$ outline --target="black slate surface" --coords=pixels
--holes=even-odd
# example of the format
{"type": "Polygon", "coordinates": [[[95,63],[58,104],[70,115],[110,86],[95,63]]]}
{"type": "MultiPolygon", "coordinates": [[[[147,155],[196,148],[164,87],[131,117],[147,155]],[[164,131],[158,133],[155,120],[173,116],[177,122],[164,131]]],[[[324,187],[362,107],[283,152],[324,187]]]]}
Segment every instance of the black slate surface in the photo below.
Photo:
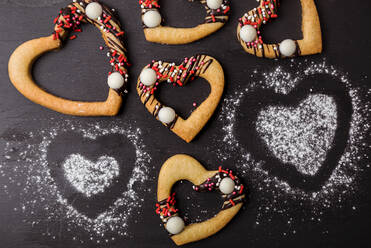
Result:
{"type": "MultiPolygon", "coordinates": [[[[142,67],[154,59],[179,62],[184,57],[200,53],[210,54],[219,60],[225,69],[226,79],[225,96],[234,92],[235,87],[249,83],[249,75],[254,69],[265,70],[278,65],[289,66],[289,60],[266,60],[245,54],[235,38],[237,19],[256,5],[256,1],[231,1],[232,17],[224,28],[213,35],[192,44],[179,46],[169,46],[149,43],[145,41],[140,22],[140,11],[137,1],[104,1],[109,5],[117,9],[127,35],[126,39],[129,52],[129,58],[133,65],[130,69],[130,92],[125,98],[121,113],[117,117],[107,118],[96,117],[86,118],[65,116],[31,103],[15,90],[8,79],[7,66],[8,59],[13,50],[24,41],[50,34],[52,30],[52,21],[60,8],[70,1],[54,0],[0,0],[0,131],[2,142],[14,134],[22,135],[27,132],[52,127],[53,123],[71,120],[86,125],[116,121],[133,123],[142,129],[155,172],[154,179],[162,163],[170,156],[179,153],[191,154],[210,169],[215,169],[220,161],[208,153],[216,135],[221,135],[222,124],[216,118],[220,113],[220,106],[210,122],[191,144],[187,144],[156,122],[139,101],[135,89],[136,79],[142,67]]],[[[223,247],[227,246],[248,247],[369,247],[371,198],[368,192],[371,172],[367,169],[358,179],[359,189],[358,196],[352,197],[348,206],[324,213],[320,224],[308,223],[292,227],[297,233],[285,236],[281,234],[287,227],[278,214],[272,215],[271,224],[261,228],[256,226],[255,219],[259,206],[259,190],[250,185],[249,202],[228,227],[215,236],[185,247],[223,247]],[[357,211],[352,211],[353,204],[357,205],[357,211]]],[[[109,66],[104,55],[98,48],[103,43],[94,27],[85,26],[83,34],[78,35],[78,39],[68,43],[61,52],[48,54],[36,62],[34,69],[34,77],[39,84],[50,92],[73,100],[104,100],[107,94],[106,77],[109,66]]],[[[371,3],[367,1],[322,0],[316,2],[320,17],[324,43],[324,52],[320,55],[295,59],[297,63],[306,60],[321,61],[323,57],[331,64],[349,73],[354,84],[361,85],[370,84],[365,78],[369,73],[370,48],[369,15],[371,3]]],[[[17,247],[37,248],[56,247],[101,247],[96,244],[87,242],[81,245],[71,240],[70,234],[64,234],[63,226],[55,241],[40,234],[46,227],[32,226],[21,221],[26,217],[12,209],[18,204],[16,195],[12,200],[0,194],[0,247],[8,248],[17,247]]],[[[131,237],[119,238],[108,247],[174,247],[164,230],[158,226],[160,222],[154,211],[156,181],[151,179],[146,184],[154,190],[144,196],[143,217],[130,225],[131,237]]],[[[300,14],[299,1],[283,0],[279,20],[264,28],[266,41],[279,41],[287,37],[300,39],[300,14]]],[[[198,3],[189,3],[184,0],[161,0],[162,11],[168,23],[174,26],[194,26],[203,19],[204,12],[198,3]]],[[[160,99],[172,104],[185,117],[190,113],[192,101],[199,101],[207,96],[208,85],[200,79],[182,90],[172,88],[161,90],[160,99]]],[[[205,202],[217,203],[213,195],[194,199],[201,202],[201,208],[210,209],[209,214],[216,211],[205,202]]],[[[82,141],[76,138],[61,137],[59,146],[66,142],[77,149],[82,141]]],[[[305,211],[298,211],[293,201],[292,216],[298,220],[305,217],[305,211]]],[[[81,148],[85,155],[92,158],[101,149],[81,148]]],[[[119,139],[104,139],[101,144],[123,146],[119,139]]],[[[189,193],[190,184],[184,184],[176,188],[182,196],[189,193]]],[[[57,152],[51,153],[49,161],[58,161],[58,143],[54,148],[57,152]]],[[[122,149],[119,153],[130,160],[130,149],[122,149]]],[[[109,202],[114,192],[102,203],[109,202]]],[[[199,209],[189,215],[197,216],[199,209]]],[[[228,167],[235,168],[232,162],[228,167]]],[[[106,207],[102,204],[96,208],[106,207]]]]}

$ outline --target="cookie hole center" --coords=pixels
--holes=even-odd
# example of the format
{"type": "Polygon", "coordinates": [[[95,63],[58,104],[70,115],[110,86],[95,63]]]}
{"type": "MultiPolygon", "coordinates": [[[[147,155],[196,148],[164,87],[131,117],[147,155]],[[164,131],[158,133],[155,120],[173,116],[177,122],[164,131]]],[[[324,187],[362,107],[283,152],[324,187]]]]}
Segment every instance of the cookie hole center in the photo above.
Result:
{"type": "Polygon", "coordinates": [[[166,82],[161,82],[161,86],[156,92],[156,98],[165,105],[171,107],[175,109],[178,115],[184,119],[187,119],[196,108],[209,96],[211,89],[209,84],[204,78],[197,77],[193,81],[189,81],[183,86],[174,85],[166,82]]]}
{"type": "Polygon", "coordinates": [[[206,15],[206,11],[199,1],[179,0],[176,1],[172,0],[160,0],[159,3],[161,7],[160,12],[165,21],[164,24],[166,26],[179,27],[177,28],[185,27],[187,28],[196,26],[202,23],[206,15]]]}
{"type": "Polygon", "coordinates": [[[265,43],[278,43],[285,39],[299,40],[303,38],[301,28],[302,17],[301,19],[302,12],[301,5],[299,0],[284,0],[280,5],[278,11],[278,18],[275,20],[271,20],[261,28],[262,32],[263,39],[265,43]]]}
{"type": "Polygon", "coordinates": [[[215,216],[219,212],[220,212],[223,201],[219,193],[215,191],[202,193],[194,191],[192,187],[194,185],[188,181],[183,180],[178,182],[173,186],[173,190],[176,194],[177,202],[177,207],[180,211],[180,215],[184,218],[187,224],[203,222],[215,216]]]}
{"type": "Polygon", "coordinates": [[[83,33],[76,33],[77,37],[75,40],[68,40],[59,51],[47,53],[43,55],[38,59],[33,67],[33,73],[34,81],[42,88],[48,92],[57,96],[72,100],[87,101],[105,101],[109,88],[107,84],[107,77],[111,67],[109,63],[109,59],[106,55],[108,49],[105,45],[99,31],[93,25],[87,24],[82,25],[83,33]],[[104,47],[104,51],[99,49],[100,45],[104,47]]]}

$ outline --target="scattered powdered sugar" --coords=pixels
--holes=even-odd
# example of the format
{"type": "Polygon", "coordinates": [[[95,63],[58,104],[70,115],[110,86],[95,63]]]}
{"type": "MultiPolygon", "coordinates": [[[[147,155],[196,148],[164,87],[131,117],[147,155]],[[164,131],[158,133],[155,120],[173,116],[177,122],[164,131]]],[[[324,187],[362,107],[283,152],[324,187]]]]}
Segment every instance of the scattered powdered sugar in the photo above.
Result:
{"type": "Polygon", "coordinates": [[[68,181],[80,192],[84,194],[88,197],[104,192],[106,188],[110,186],[115,178],[119,176],[120,168],[118,163],[113,157],[107,156],[102,156],[95,162],[90,161],[80,154],[71,154],[65,161],[62,166],[65,175],[68,181]]]}
{"type": "MultiPolygon", "coordinates": [[[[98,243],[109,243],[118,237],[132,235],[128,230],[129,221],[139,214],[144,200],[138,191],[145,192],[144,182],[149,178],[149,169],[148,165],[151,159],[141,138],[141,130],[126,124],[109,124],[83,125],[70,121],[55,124],[53,128],[29,133],[27,142],[17,141],[8,141],[5,145],[5,160],[0,166],[0,176],[9,182],[4,186],[4,192],[11,197],[20,197],[20,206],[13,210],[23,212],[26,222],[46,228],[42,235],[50,236],[54,239],[60,236],[62,230],[70,236],[72,240],[84,243],[88,240],[98,243]],[[80,133],[84,137],[92,139],[111,134],[121,135],[129,140],[135,148],[135,164],[131,167],[125,167],[125,170],[131,170],[126,188],[109,207],[94,218],[88,216],[80,212],[72,206],[61,192],[52,175],[47,158],[49,146],[59,134],[73,132],[80,133]],[[8,192],[8,188],[12,188],[12,193],[8,192]],[[54,225],[56,221],[61,225],[54,225]]],[[[66,177],[75,188],[89,197],[104,191],[121,172],[118,162],[112,157],[103,155],[96,161],[90,161],[79,154],[72,154],[66,158],[63,164],[63,169],[66,177]]]]}
{"type": "MultiPolygon", "coordinates": [[[[321,222],[326,209],[332,210],[349,204],[349,199],[353,199],[357,188],[357,178],[364,169],[369,167],[368,155],[370,148],[367,138],[370,128],[370,97],[371,91],[366,87],[359,86],[350,80],[346,74],[327,64],[325,60],[317,62],[299,62],[292,60],[286,71],[281,65],[268,72],[263,72],[256,70],[252,73],[250,82],[245,88],[239,89],[224,101],[221,114],[219,118],[224,125],[222,129],[224,133],[215,152],[220,160],[226,162],[232,160],[237,162],[236,166],[250,186],[257,195],[258,212],[255,225],[269,224],[275,216],[279,215],[281,220],[286,218],[289,230],[295,224],[306,222],[321,222]],[[268,171],[264,169],[264,161],[256,159],[240,142],[237,136],[237,111],[243,111],[242,105],[245,95],[252,92],[256,89],[273,89],[275,93],[287,95],[307,77],[318,74],[324,74],[336,79],[341,84],[345,86],[350,96],[353,110],[349,132],[349,138],[345,149],[330,177],[321,187],[318,191],[310,192],[297,188],[291,187],[289,183],[273,175],[268,171]],[[302,211],[302,215],[308,217],[300,220],[293,219],[292,213],[302,211]],[[312,211],[308,216],[307,209],[312,211]]],[[[295,165],[296,169],[303,174],[314,175],[324,160],[327,151],[331,146],[337,123],[336,117],[340,110],[331,96],[320,94],[308,94],[307,98],[294,108],[282,106],[270,106],[260,112],[257,125],[257,132],[275,156],[282,161],[295,165]]],[[[283,229],[283,235],[287,235],[289,231],[283,229]]],[[[295,233],[296,229],[289,232],[295,233]]]]}
{"type": "Polygon", "coordinates": [[[257,130],[258,132],[274,155],[285,163],[289,163],[294,164],[299,172],[310,175],[315,175],[325,159],[328,151],[332,143],[337,126],[337,113],[336,104],[332,97],[320,94],[310,95],[295,108],[288,108],[280,106],[271,106],[261,111],[257,119],[257,130]]]}

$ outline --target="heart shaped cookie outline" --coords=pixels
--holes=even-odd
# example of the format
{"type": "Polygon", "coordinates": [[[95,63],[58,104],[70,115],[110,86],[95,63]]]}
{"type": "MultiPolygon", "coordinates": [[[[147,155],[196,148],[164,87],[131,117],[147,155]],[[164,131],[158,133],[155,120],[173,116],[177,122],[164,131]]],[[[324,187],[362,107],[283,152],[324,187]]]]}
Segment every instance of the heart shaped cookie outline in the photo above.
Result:
{"type": "Polygon", "coordinates": [[[248,102],[243,102],[245,110],[244,113],[239,113],[250,117],[243,125],[244,133],[248,139],[242,139],[248,142],[243,144],[255,159],[265,161],[262,164],[263,168],[270,173],[270,175],[278,178],[286,182],[292,187],[300,189],[309,192],[315,192],[321,189],[322,185],[329,179],[333,171],[336,167],[347,145],[349,134],[351,120],[353,111],[351,98],[346,87],[346,86],[334,81],[323,83],[326,78],[335,79],[323,74],[324,79],[319,78],[318,75],[312,75],[307,77],[286,95],[277,93],[273,90],[261,89],[255,90],[245,96],[248,102]],[[337,121],[338,125],[335,134],[331,148],[327,153],[326,158],[322,165],[314,175],[306,175],[299,172],[294,165],[288,163],[284,163],[270,152],[264,140],[261,138],[256,130],[256,119],[264,106],[276,106],[278,105],[291,107],[297,105],[301,100],[306,98],[310,94],[323,94],[334,98],[338,110],[337,121]],[[261,148],[267,151],[262,153],[261,148]]]}
{"type": "Polygon", "coordinates": [[[199,0],[206,10],[207,15],[206,15],[204,23],[192,28],[178,28],[167,26],[161,26],[162,18],[159,11],[160,7],[157,0],[140,0],[142,18],[143,28],[146,40],[150,42],[169,44],[185,44],[193,42],[203,38],[215,32],[224,26],[224,24],[228,21],[230,12],[229,0],[222,0],[220,5],[209,7],[207,1],[208,0],[199,0]],[[148,18],[146,15],[151,15],[154,20],[154,27],[150,27],[145,24],[148,18]]]}
{"type": "Polygon", "coordinates": [[[45,107],[64,114],[80,116],[110,116],[117,115],[122,103],[122,93],[126,92],[127,74],[127,59],[125,54],[126,50],[123,44],[122,36],[124,33],[121,29],[121,25],[113,12],[106,6],[95,1],[89,0],[79,1],[75,1],[60,11],[59,15],[55,20],[54,33],[50,36],[31,40],[22,44],[14,51],[9,60],[8,70],[10,80],[17,90],[27,98],[32,101],[45,107]],[[81,31],[80,26],[81,22],[89,23],[97,27],[100,31],[105,42],[109,49],[110,62],[113,68],[110,74],[114,71],[116,79],[110,87],[107,99],[103,102],[85,102],[68,100],[49,93],[40,88],[34,81],[31,73],[33,64],[35,60],[45,53],[62,48],[63,42],[69,37],[72,39],[77,36],[69,36],[71,31],[81,31]],[[89,18],[86,10],[89,4],[98,4],[102,13],[95,19],[89,18]]]}
{"type": "Polygon", "coordinates": [[[219,62],[214,58],[207,55],[199,55],[189,58],[186,58],[181,65],[175,67],[175,63],[171,63],[159,61],[153,62],[145,67],[143,70],[149,68],[155,71],[157,75],[157,81],[148,86],[142,83],[140,77],[138,78],[137,89],[140,99],[150,113],[159,120],[158,114],[161,109],[165,107],[154,96],[155,91],[160,83],[167,80],[170,83],[175,83],[181,86],[196,77],[201,77],[208,81],[211,89],[209,95],[192,113],[186,120],[176,115],[173,121],[167,124],[163,122],[163,124],[180,137],[187,142],[192,141],[194,137],[198,134],[212,116],[220,100],[224,90],[224,74],[223,69],[219,62]]]}
{"type": "Polygon", "coordinates": [[[280,51],[280,45],[284,42],[273,44],[267,44],[263,42],[260,32],[260,27],[271,19],[278,17],[277,12],[279,5],[279,0],[260,0],[260,5],[247,13],[240,19],[237,28],[237,38],[245,51],[258,57],[270,58],[270,59],[310,55],[320,53],[322,52],[322,37],[319,17],[314,0],[300,0],[302,12],[302,34],[303,38],[300,40],[288,40],[291,47],[296,50],[291,50],[292,55],[284,56],[280,51]],[[248,26],[252,27],[248,33],[252,35],[248,38],[255,36],[256,37],[247,42],[242,39],[240,33],[243,26],[248,26]]]}
{"type": "Polygon", "coordinates": [[[158,204],[157,205],[157,211],[164,223],[165,228],[167,228],[166,224],[169,219],[179,214],[177,210],[173,212],[169,211],[172,214],[162,213],[164,209],[168,210],[173,208],[173,200],[171,190],[174,184],[181,180],[187,180],[194,184],[194,188],[198,191],[201,189],[208,191],[217,188],[219,189],[220,181],[225,178],[232,178],[235,183],[233,189],[233,193],[222,194],[225,200],[221,211],[213,217],[203,222],[186,225],[183,230],[179,233],[171,236],[171,238],[177,245],[181,245],[199,240],[204,239],[216,233],[226,226],[234,216],[238,213],[242,206],[245,198],[245,189],[237,177],[233,175],[231,171],[222,170],[220,166],[217,171],[207,171],[197,160],[190,156],[182,154],[178,154],[170,158],[163,164],[159,174],[158,182],[157,195],[158,204]],[[170,208],[166,208],[170,204],[170,208]]]}

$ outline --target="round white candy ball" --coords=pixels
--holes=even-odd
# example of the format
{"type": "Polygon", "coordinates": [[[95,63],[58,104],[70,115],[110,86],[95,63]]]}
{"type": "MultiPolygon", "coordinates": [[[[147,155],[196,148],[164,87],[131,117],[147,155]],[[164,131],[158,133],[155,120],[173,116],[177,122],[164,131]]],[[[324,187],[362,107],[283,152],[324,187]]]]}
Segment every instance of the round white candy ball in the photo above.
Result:
{"type": "Polygon", "coordinates": [[[156,71],[150,68],[146,68],[144,69],[143,69],[140,75],[140,82],[147,86],[150,86],[154,84],[157,80],[157,76],[156,71]]]}
{"type": "Polygon", "coordinates": [[[109,87],[113,89],[117,89],[121,88],[124,84],[124,77],[118,72],[114,72],[109,75],[108,78],[108,83],[109,87]]]}
{"type": "Polygon", "coordinates": [[[95,2],[92,2],[88,4],[85,10],[85,12],[88,18],[95,20],[96,19],[102,15],[103,11],[102,7],[99,3],[95,2]]]}
{"type": "Polygon", "coordinates": [[[175,110],[169,107],[164,107],[162,108],[161,108],[158,114],[158,119],[162,122],[168,124],[175,120],[176,115],[175,110]]]}
{"type": "Polygon", "coordinates": [[[173,216],[175,217],[170,217],[167,221],[166,225],[166,229],[169,233],[174,235],[178,234],[184,230],[185,224],[182,218],[181,218],[177,216],[173,216]]]}
{"type": "Polygon", "coordinates": [[[206,2],[208,7],[211,9],[216,9],[220,8],[223,2],[223,0],[207,0],[207,2],[206,2]]]}
{"type": "Polygon", "coordinates": [[[159,12],[155,10],[150,10],[152,11],[147,11],[143,16],[142,18],[144,25],[150,28],[153,28],[159,26],[161,23],[162,18],[159,12]]]}
{"type": "Polygon", "coordinates": [[[219,186],[219,190],[224,194],[229,194],[233,192],[234,191],[235,183],[231,178],[227,177],[222,179],[219,186]]]}
{"type": "Polygon", "coordinates": [[[255,28],[251,25],[244,25],[240,30],[240,37],[243,41],[249,43],[247,42],[252,42],[256,39],[257,35],[257,32],[255,28]]]}
{"type": "Polygon", "coordinates": [[[292,56],[295,52],[297,48],[296,49],[296,45],[295,41],[294,41],[290,39],[286,39],[281,42],[279,46],[279,50],[282,55],[287,57],[292,56]]]}

